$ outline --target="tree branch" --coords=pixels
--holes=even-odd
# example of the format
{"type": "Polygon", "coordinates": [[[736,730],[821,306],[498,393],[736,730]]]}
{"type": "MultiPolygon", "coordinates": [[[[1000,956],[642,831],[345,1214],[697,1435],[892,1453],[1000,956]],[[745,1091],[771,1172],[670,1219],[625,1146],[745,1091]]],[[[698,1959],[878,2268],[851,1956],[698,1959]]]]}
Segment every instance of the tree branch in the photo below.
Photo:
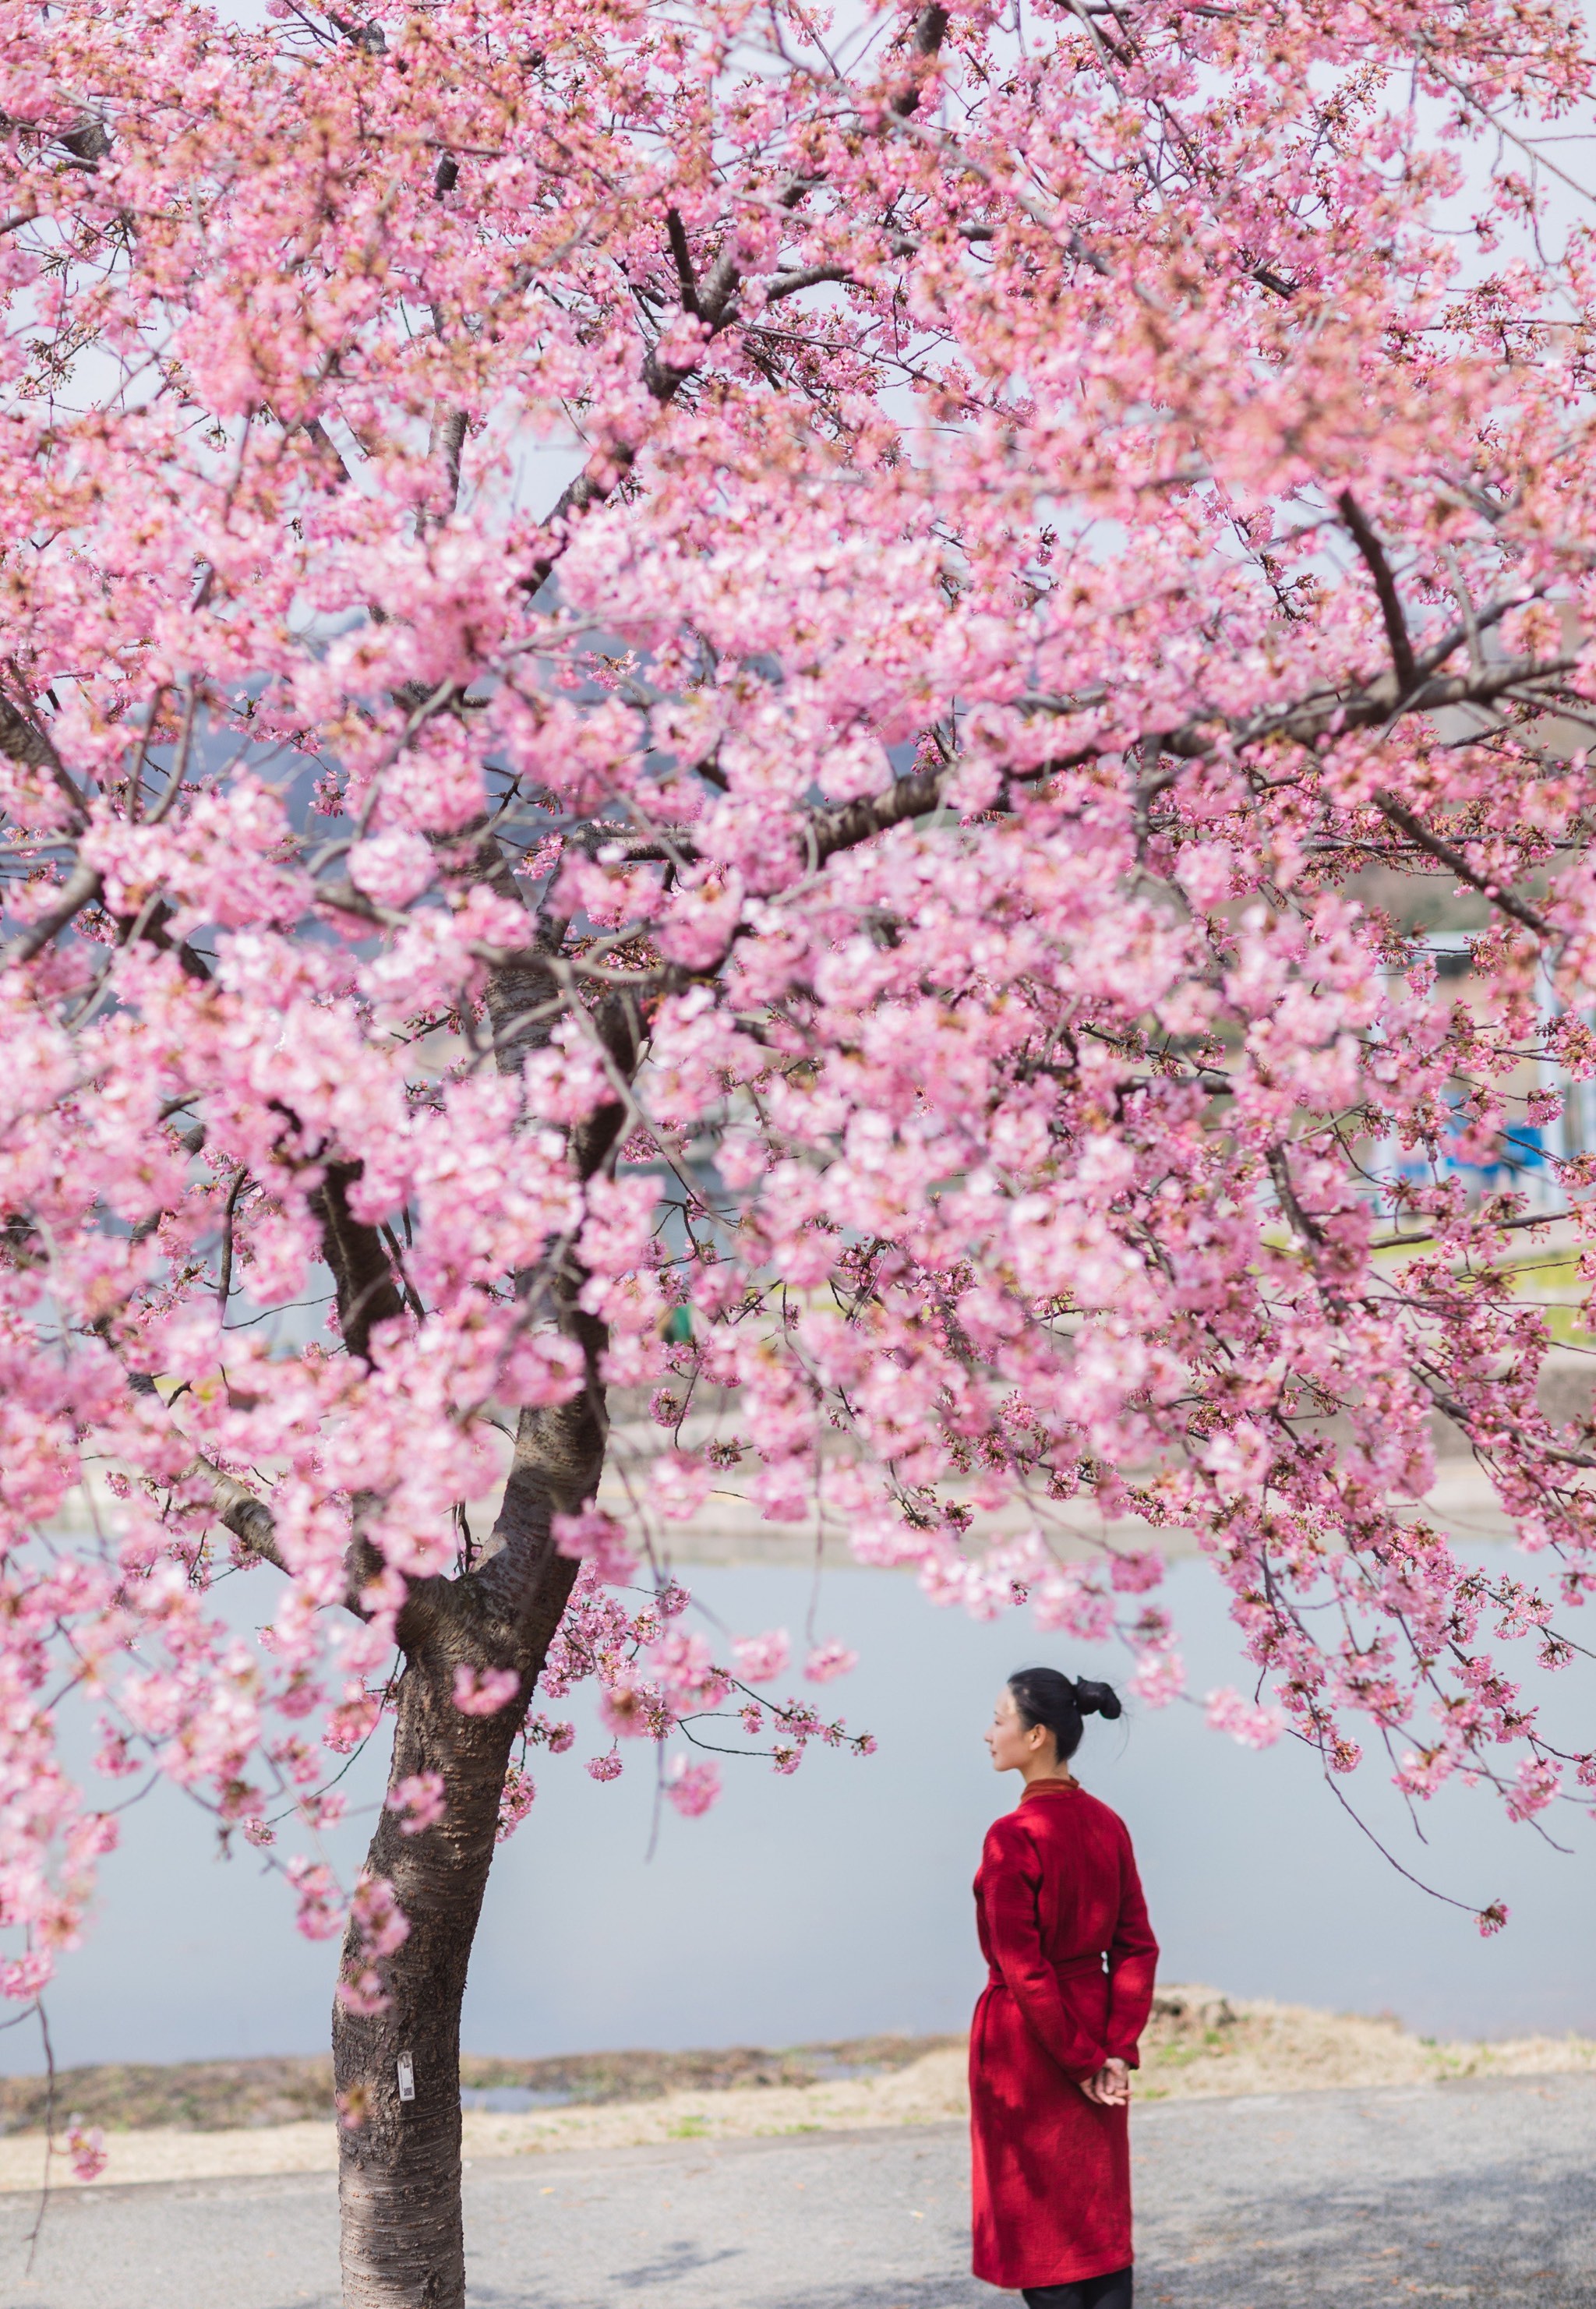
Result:
{"type": "Polygon", "coordinates": [[[1418,677],[1410,634],[1393,577],[1384,548],[1350,490],[1342,491],[1336,502],[1374,581],[1386,631],[1400,693],[1404,696],[1414,688],[1418,677]]]}
{"type": "Polygon", "coordinates": [[[87,821],[87,800],[66,770],[48,734],[0,694],[0,753],[26,767],[44,770],[72,807],[76,825],[81,828],[87,821]]]}
{"type": "Polygon", "coordinates": [[[1269,1148],[1266,1157],[1267,1167],[1282,1210],[1296,1234],[1312,1250],[1323,1247],[1325,1239],[1323,1228],[1301,1206],[1290,1173],[1288,1156],[1284,1146],[1277,1145],[1269,1148]]]}
{"type": "Polygon", "coordinates": [[[216,1506],[220,1520],[252,1552],[286,1573],[289,1570],[276,1538],[274,1518],[266,1504],[237,1481],[217,1469],[202,1456],[194,1462],[194,1469],[209,1474],[213,1480],[216,1506]]]}
{"type": "MultiPolygon", "coordinates": [[[[182,1481],[201,1475],[210,1479],[217,1518],[253,1552],[289,1577],[293,1573],[278,1541],[272,1512],[263,1500],[201,1453],[189,1463],[182,1481]]],[[[403,1649],[424,1640],[449,1614],[453,1599],[453,1583],[435,1576],[408,1581],[406,1598],[396,1621],[396,1639],[403,1649]]],[[[363,1587],[383,1568],[381,1559],[358,1531],[346,1552],[345,1606],[358,1617],[366,1617],[359,1600],[363,1587]]],[[[127,1373],[129,1388],[138,1396],[159,1397],[155,1380],[148,1373],[127,1373]]],[[[357,1524],[362,1507],[356,1501],[357,1524]]]]}
{"type": "Polygon", "coordinates": [[[910,40],[910,54],[918,68],[913,82],[893,98],[890,108],[898,118],[909,119],[919,108],[923,82],[938,53],[946,32],[949,18],[946,8],[937,4],[925,7],[918,19],[910,40]]]}
{"type": "Polygon", "coordinates": [[[323,1254],[333,1276],[341,1334],[348,1352],[362,1362],[371,1362],[371,1334],[377,1325],[403,1314],[404,1302],[376,1228],[356,1220],[349,1209],[349,1191],[361,1175],[361,1163],[331,1161],[324,1163],[323,1183],[309,1196],[309,1206],[320,1227],[323,1254]]]}
{"type": "Polygon", "coordinates": [[[468,427],[467,411],[461,408],[447,409],[435,419],[429,433],[428,456],[441,463],[445,482],[445,512],[451,514],[458,507],[462,454],[468,427]]]}
{"type": "Polygon", "coordinates": [[[700,315],[698,286],[684,226],[679,212],[673,206],[668,209],[666,218],[668,236],[677,274],[684,310],[695,316],[700,315]]]}
{"type": "MultiPolygon", "coordinates": [[[[1515,661],[1463,677],[1427,676],[1405,696],[1389,674],[1351,696],[1326,692],[1241,721],[1227,722],[1217,715],[1168,730],[1145,731],[1134,741],[1150,758],[1161,753],[1180,761],[1207,759],[1224,743],[1234,752],[1279,739],[1309,748],[1335,731],[1383,725],[1397,714],[1484,703],[1572,670],[1580,661],[1572,654],[1544,662],[1515,661]]],[[[802,829],[809,870],[816,870],[833,857],[940,807],[953,765],[944,765],[897,779],[882,793],[808,816],[802,829]]],[[[1433,834],[1393,795],[1381,789],[1374,803],[1413,840],[1507,912],[1543,937],[1556,936],[1553,927],[1532,908],[1476,872],[1464,855],[1433,834]]],[[[1107,748],[1091,743],[1004,774],[1010,786],[1030,784],[1100,758],[1107,748]]],[[[584,962],[577,965],[584,975],[617,985],[663,987],[703,977],[703,969],[610,973],[584,962]]],[[[698,854],[688,835],[680,834],[667,846],[651,835],[625,846],[632,862],[694,862],[698,854]]],[[[1066,713],[1083,710],[1083,700],[1038,697],[1024,701],[1036,710],[1066,713]]],[[[1137,808],[1174,782],[1174,773],[1164,770],[1137,790],[1137,808]]],[[[1125,739],[1116,737],[1112,751],[1126,751],[1125,739]]]]}
{"type": "Polygon", "coordinates": [[[1550,922],[1537,910],[1474,869],[1463,852],[1430,831],[1409,807],[1387,789],[1376,789],[1372,799],[1384,816],[1421,850],[1443,863],[1462,881],[1480,892],[1504,912],[1540,937],[1549,939],[1557,935],[1550,922]]]}
{"type": "Polygon", "coordinates": [[[77,863],[62,890],[58,902],[26,933],[15,941],[4,958],[13,965],[25,964],[43,950],[82,908],[99,899],[104,885],[99,869],[77,863]]]}
{"type": "MultiPolygon", "coordinates": [[[[550,1294],[559,1329],[581,1346],[586,1380],[582,1391],[565,1404],[522,1409],[513,1458],[487,1556],[469,1583],[494,1617],[512,1626],[538,1656],[556,1626],[577,1567],[553,1544],[553,1516],[573,1511],[595,1494],[603,1467],[608,1429],[602,1369],[608,1327],[580,1304],[588,1273],[572,1250],[556,1270],[550,1294]]],[[[630,995],[609,996],[591,1021],[613,1068],[625,1083],[634,1074],[643,1044],[641,1022],[630,995]]],[[[586,1183],[609,1163],[627,1111],[618,1098],[599,1108],[573,1133],[572,1150],[579,1177],[586,1183]]]]}
{"type": "MultiPolygon", "coordinates": [[[[522,590],[534,596],[548,580],[569,543],[573,524],[584,514],[605,502],[635,463],[640,445],[618,441],[598,449],[558,499],[544,527],[548,541],[520,581],[522,590]]],[[[733,317],[744,275],[729,247],[702,285],[695,281],[679,214],[668,212],[667,226],[687,310],[704,323],[712,339],[733,317]]],[[[949,20],[945,7],[932,4],[918,17],[909,46],[916,66],[916,80],[890,100],[894,116],[907,120],[918,108],[922,82],[945,38],[949,20]]],[[[647,391],[662,410],[669,406],[696,368],[696,359],[680,369],[649,350],[642,372],[647,391]]],[[[776,198],[782,208],[795,208],[813,180],[805,174],[789,178],[776,198]]]]}
{"type": "MultiPolygon", "coordinates": [[[[1547,1436],[1515,1425],[1505,1431],[1509,1440],[1531,1449],[1539,1458],[1582,1469],[1596,1469],[1596,1454],[1558,1445],[1547,1436]]],[[[1422,1369],[1419,1373],[1435,1406],[1457,1425],[1477,1453],[1482,1449],[1476,1432],[1480,1417],[1437,1383],[1422,1369]]]]}
{"type": "MultiPolygon", "coordinates": [[[[292,1572],[276,1536],[274,1518],[269,1506],[237,1481],[217,1469],[202,1454],[188,1472],[202,1472],[212,1477],[219,1519],[252,1552],[289,1577],[292,1572]]],[[[436,1576],[408,1579],[406,1597],[396,1620],[395,1638],[401,1649],[409,1651],[425,1640],[451,1616],[453,1583],[436,1576]]],[[[349,1552],[349,1559],[364,1549],[373,1574],[383,1567],[370,1543],[356,1538],[349,1552]]],[[[359,1603],[360,1587],[351,1578],[343,1599],[346,1607],[358,1617],[367,1617],[359,1603]]]]}
{"type": "MultiPolygon", "coordinates": [[[[1237,750],[1279,737],[1308,748],[1336,729],[1378,727],[1399,712],[1435,712],[1452,705],[1490,701],[1531,680],[1545,680],[1578,664],[1576,656],[1547,661],[1504,662],[1477,675],[1426,679],[1404,694],[1394,677],[1385,677],[1351,697],[1330,695],[1227,723],[1216,716],[1169,730],[1144,731],[1138,741],[1150,756],[1161,752],[1184,759],[1206,759],[1225,738],[1237,750]]],[[[812,817],[808,834],[810,855],[815,864],[938,806],[952,765],[915,773],[893,783],[882,793],[812,817]]],[[[1394,796],[1376,796],[1382,811],[1402,814],[1410,822],[1403,830],[1485,895],[1494,890],[1459,853],[1428,832],[1394,796]]],[[[1005,774],[1012,784],[1029,783],[1098,758],[1103,748],[1089,746],[1005,774]]],[[[1544,919],[1505,894],[1497,900],[1507,912],[1544,935],[1553,934],[1544,919]]]]}
{"type": "MultiPolygon", "coordinates": [[[[812,865],[817,869],[833,855],[857,846],[878,834],[938,807],[948,770],[945,766],[922,771],[897,780],[881,794],[857,800],[814,817],[807,830],[807,844],[812,865]]],[[[1047,773],[1040,769],[1032,774],[1040,776],[1047,773]]]]}
{"type": "Polygon", "coordinates": [[[780,301],[808,287],[823,284],[852,282],[856,277],[850,265],[840,263],[822,263],[773,276],[765,284],[764,293],[766,304],[780,301]]]}

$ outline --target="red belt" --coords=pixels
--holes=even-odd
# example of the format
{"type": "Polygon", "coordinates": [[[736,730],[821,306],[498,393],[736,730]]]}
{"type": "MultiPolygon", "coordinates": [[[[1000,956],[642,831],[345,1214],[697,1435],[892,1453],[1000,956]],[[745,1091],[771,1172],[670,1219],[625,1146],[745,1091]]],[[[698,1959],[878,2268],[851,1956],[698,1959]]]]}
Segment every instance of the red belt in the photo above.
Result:
{"type": "MultiPolygon", "coordinates": [[[[1049,1967],[1059,1981],[1092,1976],[1104,1976],[1105,1957],[1101,1951],[1049,1961],[1049,1967]]],[[[1003,1976],[997,1967],[989,1965],[988,1984],[994,1986],[1004,1985],[1003,1976]]]]}

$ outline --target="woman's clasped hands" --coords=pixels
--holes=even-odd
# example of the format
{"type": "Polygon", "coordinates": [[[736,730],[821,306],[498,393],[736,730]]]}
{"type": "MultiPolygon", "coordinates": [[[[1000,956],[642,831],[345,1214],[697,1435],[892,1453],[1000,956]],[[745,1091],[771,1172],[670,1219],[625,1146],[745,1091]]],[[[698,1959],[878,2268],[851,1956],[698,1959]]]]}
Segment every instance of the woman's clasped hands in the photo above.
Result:
{"type": "Polygon", "coordinates": [[[1101,2106],[1113,2106],[1127,2105],[1130,2097],[1130,2073],[1127,2063],[1122,2059],[1110,2058],[1091,2078],[1082,2082],[1080,2088],[1088,2098],[1101,2106]]]}

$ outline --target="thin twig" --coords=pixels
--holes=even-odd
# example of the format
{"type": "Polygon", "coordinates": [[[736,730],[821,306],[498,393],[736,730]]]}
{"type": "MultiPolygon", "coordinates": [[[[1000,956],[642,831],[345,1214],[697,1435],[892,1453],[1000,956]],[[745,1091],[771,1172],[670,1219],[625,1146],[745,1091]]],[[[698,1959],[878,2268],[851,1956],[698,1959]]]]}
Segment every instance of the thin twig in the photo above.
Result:
{"type": "Polygon", "coordinates": [[[55,2152],[55,2133],[57,2075],[47,2014],[41,1999],[36,2002],[33,2009],[39,2024],[46,2065],[47,2084],[45,2114],[45,2164],[38,2211],[25,2240],[28,2249],[25,2272],[30,2276],[51,2194],[50,2168],[55,2152]]]}

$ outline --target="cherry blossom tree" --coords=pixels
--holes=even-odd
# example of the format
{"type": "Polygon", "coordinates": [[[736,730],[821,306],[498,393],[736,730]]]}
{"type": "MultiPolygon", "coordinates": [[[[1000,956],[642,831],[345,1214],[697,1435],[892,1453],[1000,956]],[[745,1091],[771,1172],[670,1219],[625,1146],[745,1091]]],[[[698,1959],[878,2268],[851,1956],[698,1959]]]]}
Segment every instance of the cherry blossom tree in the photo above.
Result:
{"type": "Polygon", "coordinates": [[[246,22],[190,0],[5,4],[0,741],[8,943],[0,960],[0,1988],[25,2005],[81,1932],[123,1775],[164,1772],[281,1867],[307,1933],[345,1936],[334,2022],[349,2303],[462,2304],[458,2015],[492,1853],[531,1803],[528,1751],[572,1742],[548,1707],[591,1675],[613,1739],[593,1777],[651,1754],[683,1814],[712,1800],[717,1743],[798,1758],[859,1736],[783,1688],[785,1638],[690,1633],[669,1535],[729,1485],[758,1518],[843,1534],[862,1562],[913,1565],[932,1600],[1130,1645],[1146,1702],[1182,1689],[1156,1535],[1189,1528],[1229,1591],[1259,1685],[1208,1697],[1220,1729],[1308,1743],[1334,1781],[1372,1741],[1415,1802],[1459,1776],[1537,1820],[1596,1777],[1541,1728],[1514,1648],[1558,1666],[1595,1576],[1596,1423],[1553,1422],[1537,1392],[1549,1332],[1508,1271],[1516,1231],[1557,1219],[1588,1276],[1592,1163],[1559,1116],[1596,1061],[1585,1017],[1596,962],[1592,347],[1596,261],[1577,165],[1592,76],[1579,12],[1555,0],[1008,0],[830,20],[787,0],[442,0],[340,15],[279,0],[246,22]],[[1458,1431],[1544,1578],[1464,1563],[1426,1508],[1436,1421],[1458,1431]],[[355,1885],[321,1855],[341,1764],[392,1717],[389,1800],[355,1885]],[[1397,890],[1472,901],[1471,976],[1448,982],[1397,890]],[[68,1778],[55,1738],[73,1703],[101,1719],[96,1786],[68,1778]],[[1505,1164],[1531,1131],[1555,1192],[1530,1206],[1505,1164]]]}

